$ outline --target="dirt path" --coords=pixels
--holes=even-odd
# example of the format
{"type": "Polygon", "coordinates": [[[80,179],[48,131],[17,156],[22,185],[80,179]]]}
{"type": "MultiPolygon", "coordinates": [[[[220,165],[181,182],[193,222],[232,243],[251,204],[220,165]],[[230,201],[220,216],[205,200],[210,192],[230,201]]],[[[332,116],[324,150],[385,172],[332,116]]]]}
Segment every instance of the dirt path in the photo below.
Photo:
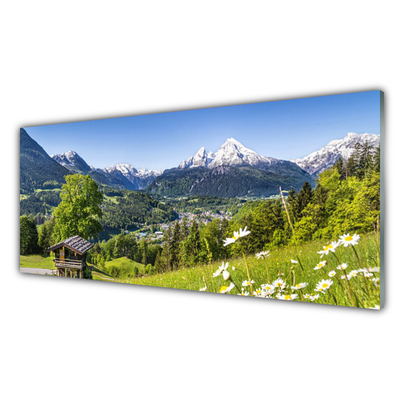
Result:
{"type": "Polygon", "coordinates": [[[57,272],[54,270],[49,269],[33,268],[20,268],[20,272],[23,273],[32,274],[49,275],[53,275],[57,272]]]}

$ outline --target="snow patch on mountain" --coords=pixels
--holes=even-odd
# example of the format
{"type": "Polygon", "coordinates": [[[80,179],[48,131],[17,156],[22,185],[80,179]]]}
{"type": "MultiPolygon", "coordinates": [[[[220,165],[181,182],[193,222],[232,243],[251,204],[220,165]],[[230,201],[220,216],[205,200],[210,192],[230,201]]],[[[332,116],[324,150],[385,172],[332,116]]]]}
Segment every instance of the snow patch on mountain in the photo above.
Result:
{"type": "Polygon", "coordinates": [[[132,181],[132,179],[137,177],[144,178],[155,177],[161,175],[163,171],[161,170],[149,170],[144,167],[138,170],[129,164],[125,163],[120,163],[109,167],[102,170],[105,172],[111,173],[117,171],[121,172],[128,180],[132,181]]]}
{"type": "Polygon", "coordinates": [[[333,140],[329,142],[326,146],[319,150],[314,152],[303,158],[294,159],[290,160],[298,165],[312,176],[316,176],[330,167],[335,164],[341,156],[346,161],[355,149],[357,143],[363,143],[367,141],[375,147],[378,147],[380,143],[380,135],[368,133],[358,133],[350,132],[343,139],[333,140]]]}
{"type": "Polygon", "coordinates": [[[60,164],[68,169],[72,171],[77,170],[84,172],[87,172],[91,170],[91,167],[85,162],[83,158],[78,155],[75,151],[69,150],[71,151],[69,151],[65,153],[53,155],[49,156],[52,158],[60,164]]]}
{"type": "Polygon", "coordinates": [[[202,167],[213,168],[221,166],[237,166],[248,165],[256,167],[259,167],[266,164],[270,165],[278,160],[270,157],[265,157],[258,154],[252,150],[246,147],[234,138],[228,138],[223,144],[215,153],[206,151],[204,147],[200,148],[198,152],[193,156],[181,162],[178,168],[184,169],[189,168],[202,167]]]}

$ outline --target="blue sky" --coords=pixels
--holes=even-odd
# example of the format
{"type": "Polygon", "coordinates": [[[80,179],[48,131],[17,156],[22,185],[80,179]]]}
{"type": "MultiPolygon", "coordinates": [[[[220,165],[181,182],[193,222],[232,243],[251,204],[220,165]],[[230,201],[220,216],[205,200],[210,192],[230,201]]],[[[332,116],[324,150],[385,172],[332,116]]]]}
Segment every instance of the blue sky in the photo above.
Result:
{"type": "Polygon", "coordinates": [[[368,92],[259,103],[129,117],[30,127],[26,127],[28,134],[42,146],[48,154],[56,154],[74,150],[90,165],[101,168],[120,163],[128,163],[137,168],[162,169],[175,167],[183,160],[193,155],[200,147],[205,146],[207,150],[216,151],[227,138],[233,137],[247,147],[262,155],[282,159],[300,158],[323,147],[331,140],[343,138],[348,132],[380,134],[380,91],[368,92]]]}

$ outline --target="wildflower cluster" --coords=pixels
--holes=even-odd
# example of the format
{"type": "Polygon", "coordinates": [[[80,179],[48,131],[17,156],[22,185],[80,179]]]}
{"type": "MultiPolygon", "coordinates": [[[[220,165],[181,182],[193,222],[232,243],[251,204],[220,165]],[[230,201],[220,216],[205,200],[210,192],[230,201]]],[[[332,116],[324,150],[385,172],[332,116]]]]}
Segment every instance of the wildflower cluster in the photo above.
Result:
{"type": "MultiPolygon", "coordinates": [[[[296,300],[314,302],[319,300],[326,303],[338,304],[337,297],[347,299],[344,304],[353,306],[375,308],[380,306],[371,307],[371,292],[379,289],[380,278],[374,274],[381,272],[379,267],[361,267],[361,261],[355,248],[361,236],[346,234],[340,236],[339,240],[331,242],[324,246],[322,250],[316,253],[329,258],[322,260],[316,265],[308,269],[308,276],[318,277],[315,287],[308,282],[296,282],[296,271],[300,268],[304,271],[301,259],[297,257],[288,260],[289,273],[285,275],[282,271],[278,271],[274,280],[270,280],[269,270],[268,266],[270,253],[267,249],[255,254],[255,259],[266,261],[267,283],[258,282],[252,278],[246,256],[242,248],[243,259],[246,270],[241,272],[240,268],[230,267],[228,262],[223,262],[213,274],[213,279],[220,277],[228,283],[220,287],[219,292],[235,294],[242,296],[248,296],[266,298],[273,298],[290,301],[296,300]],[[339,247],[347,248],[352,247],[359,263],[359,268],[350,270],[348,263],[341,262],[336,252],[339,247]],[[306,293],[306,288],[310,286],[315,288],[310,293],[306,293]],[[247,274],[247,280],[238,274],[247,274]],[[362,297],[360,293],[366,292],[367,296],[362,297]],[[350,283],[357,278],[356,284],[350,283]],[[363,282],[357,280],[363,278],[363,282]]],[[[224,247],[239,241],[244,237],[252,233],[245,228],[233,233],[233,237],[224,240],[224,247]]],[[[207,285],[199,290],[206,291],[207,285]]]]}

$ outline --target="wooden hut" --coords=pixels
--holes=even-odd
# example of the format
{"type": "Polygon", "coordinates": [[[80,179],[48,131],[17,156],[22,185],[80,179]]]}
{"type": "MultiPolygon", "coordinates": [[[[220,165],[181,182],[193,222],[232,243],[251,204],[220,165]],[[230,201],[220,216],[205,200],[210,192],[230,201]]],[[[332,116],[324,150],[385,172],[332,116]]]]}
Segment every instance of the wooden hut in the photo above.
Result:
{"type": "Polygon", "coordinates": [[[83,278],[83,271],[88,267],[86,263],[86,252],[94,246],[84,239],[77,235],[76,235],[54,245],[48,248],[47,251],[49,252],[53,251],[55,253],[55,257],[53,260],[57,269],[57,275],[59,276],[83,278]]]}

